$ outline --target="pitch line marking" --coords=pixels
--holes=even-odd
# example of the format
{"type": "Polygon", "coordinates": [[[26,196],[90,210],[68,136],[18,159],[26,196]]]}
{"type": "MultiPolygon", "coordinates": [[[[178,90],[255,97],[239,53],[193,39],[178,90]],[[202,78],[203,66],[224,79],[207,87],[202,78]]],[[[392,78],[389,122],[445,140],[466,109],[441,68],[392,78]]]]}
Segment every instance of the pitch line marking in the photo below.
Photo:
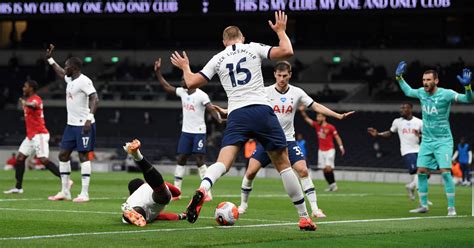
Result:
{"type": "MultiPolygon", "coordinates": [[[[43,235],[16,237],[10,237],[0,238],[0,241],[15,240],[29,240],[38,239],[57,238],[77,236],[94,236],[103,235],[126,234],[138,233],[159,232],[186,231],[199,230],[222,229],[245,228],[256,228],[267,227],[282,226],[297,225],[298,223],[289,222],[287,223],[261,224],[252,225],[232,226],[223,227],[225,226],[210,226],[206,227],[186,228],[153,229],[145,230],[123,231],[96,232],[82,233],[71,233],[61,234],[47,235],[43,235]]],[[[471,217],[463,215],[464,216],[449,217],[451,216],[439,216],[417,217],[394,218],[376,219],[354,220],[332,221],[318,222],[319,225],[323,224],[333,224],[356,223],[373,222],[396,221],[406,221],[428,219],[460,218],[467,217],[471,217]]]]}
{"type": "MultiPolygon", "coordinates": [[[[79,213],[96,214],[115,215],[119,216],[123,213],[121,212],[115,212],[99,211],[77,210],[52,209],[31,209],[11,208],[0,208],[0,211],[16,211],[37,212],[49,212],[70,213],[79,213]]],[[[240,218],[239,218],[240,220],[247,221],[268,222],[284,223],[288,223],[288,221],[275,220],[265,219],[240,218]]],[[[200,218],[210,219],[214,219],[214,217],[207,216],[203,216],[200,218]]]]}

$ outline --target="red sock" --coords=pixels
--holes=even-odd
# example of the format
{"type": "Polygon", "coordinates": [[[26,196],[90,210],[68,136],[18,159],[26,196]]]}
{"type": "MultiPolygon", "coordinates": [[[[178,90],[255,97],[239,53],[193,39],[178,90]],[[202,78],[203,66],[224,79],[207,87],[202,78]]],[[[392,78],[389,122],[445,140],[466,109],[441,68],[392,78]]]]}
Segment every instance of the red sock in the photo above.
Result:
{"type": "Polygon", "coordinates": [[[165,181],[165,183],[168,187],[171,193],[172,197],[177,197],[181,195],[181,193],[180,189],[179,189],[172,184],[165,181]]]}
{"type": "Polygon", "coordinates": [[[156,220],[161,220],[174,221],[178,221],[179,219],[179,218],[178,214],[172,213],[161,212],[157,217],[156,220]]]}

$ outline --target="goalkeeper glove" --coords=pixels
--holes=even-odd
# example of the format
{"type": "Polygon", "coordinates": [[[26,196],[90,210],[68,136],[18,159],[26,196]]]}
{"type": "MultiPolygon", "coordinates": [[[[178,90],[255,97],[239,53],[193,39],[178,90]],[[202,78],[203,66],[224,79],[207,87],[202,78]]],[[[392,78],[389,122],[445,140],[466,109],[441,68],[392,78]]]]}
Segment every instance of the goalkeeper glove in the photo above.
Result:
{"type": "Polygon", "coordinates": [[[470,70],[466,68],[464,70],[463,68],[462,76],[458,75],[457,74],[457,78],[461,84],[465,87],[466,90],[470,90],[471,88],[471,84],[470,86],[471,80],[471,74],[472,74],[470,70]]]}
{"type": "Polygon", "coordinates": [[[405,61],[401,61],[397,67],[395,74],[396,74],[396,78],[397,80],[401,80],[403,75],[405,72],[407,67],[407,63],[405,61]]]}

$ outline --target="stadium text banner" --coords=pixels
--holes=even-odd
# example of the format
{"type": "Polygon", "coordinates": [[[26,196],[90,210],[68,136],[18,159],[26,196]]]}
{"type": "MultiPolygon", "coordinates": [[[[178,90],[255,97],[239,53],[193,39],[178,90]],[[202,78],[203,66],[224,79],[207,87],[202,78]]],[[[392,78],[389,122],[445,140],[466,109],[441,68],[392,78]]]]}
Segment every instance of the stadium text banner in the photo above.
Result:
{"type": "Polygon", "coordinates": [[[179,0],[128,1],[104,1],[48,1],[26,2],[0,2],[0,15],[50,15],[99,14],[103,15],[114,14],[148,14],[171,13],[180,13],[180,7],[184,7],[184,12],[198,14],[236,12],[240,13],[251,12],[262,12],[279,10],[283,10],[291,12],[315,12],[319,11],[364,10],[429,9],[444,9],[452,7],[451,0],[235,0],[231,1],[217,0],[203,0],[195,6],[196,2],[179,0]],[[191,9],[186,5],[192,5],[191,9]]]}

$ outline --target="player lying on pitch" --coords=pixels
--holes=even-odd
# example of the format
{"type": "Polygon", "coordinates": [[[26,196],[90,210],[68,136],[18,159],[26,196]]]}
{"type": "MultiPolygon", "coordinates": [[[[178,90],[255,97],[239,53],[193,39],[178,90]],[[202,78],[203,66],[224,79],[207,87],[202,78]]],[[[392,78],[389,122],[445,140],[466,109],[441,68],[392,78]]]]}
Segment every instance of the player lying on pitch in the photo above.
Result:
{"type": "Polygon", "coordinates": [[[137,165],[141,170],[144,176],[145,181],[138,178],[131,180],[128,185],[130,195],[124,204],[122,204],[122,212],[123,210],[122,222],[132,224],[141,227],[156,220],[186,220],[186,213],[179,214],[162,212],[166,205],[170,203],[171,197],[177,197],[181,195],[180,190],[173,185],[164,181],[162,176],[153,166],[149,161],[144,158],[139,149],[141,145],[140,141],[136,139],[131,142],[127,142],[123,147],[125,151],[133,157],[137,165]]]}

